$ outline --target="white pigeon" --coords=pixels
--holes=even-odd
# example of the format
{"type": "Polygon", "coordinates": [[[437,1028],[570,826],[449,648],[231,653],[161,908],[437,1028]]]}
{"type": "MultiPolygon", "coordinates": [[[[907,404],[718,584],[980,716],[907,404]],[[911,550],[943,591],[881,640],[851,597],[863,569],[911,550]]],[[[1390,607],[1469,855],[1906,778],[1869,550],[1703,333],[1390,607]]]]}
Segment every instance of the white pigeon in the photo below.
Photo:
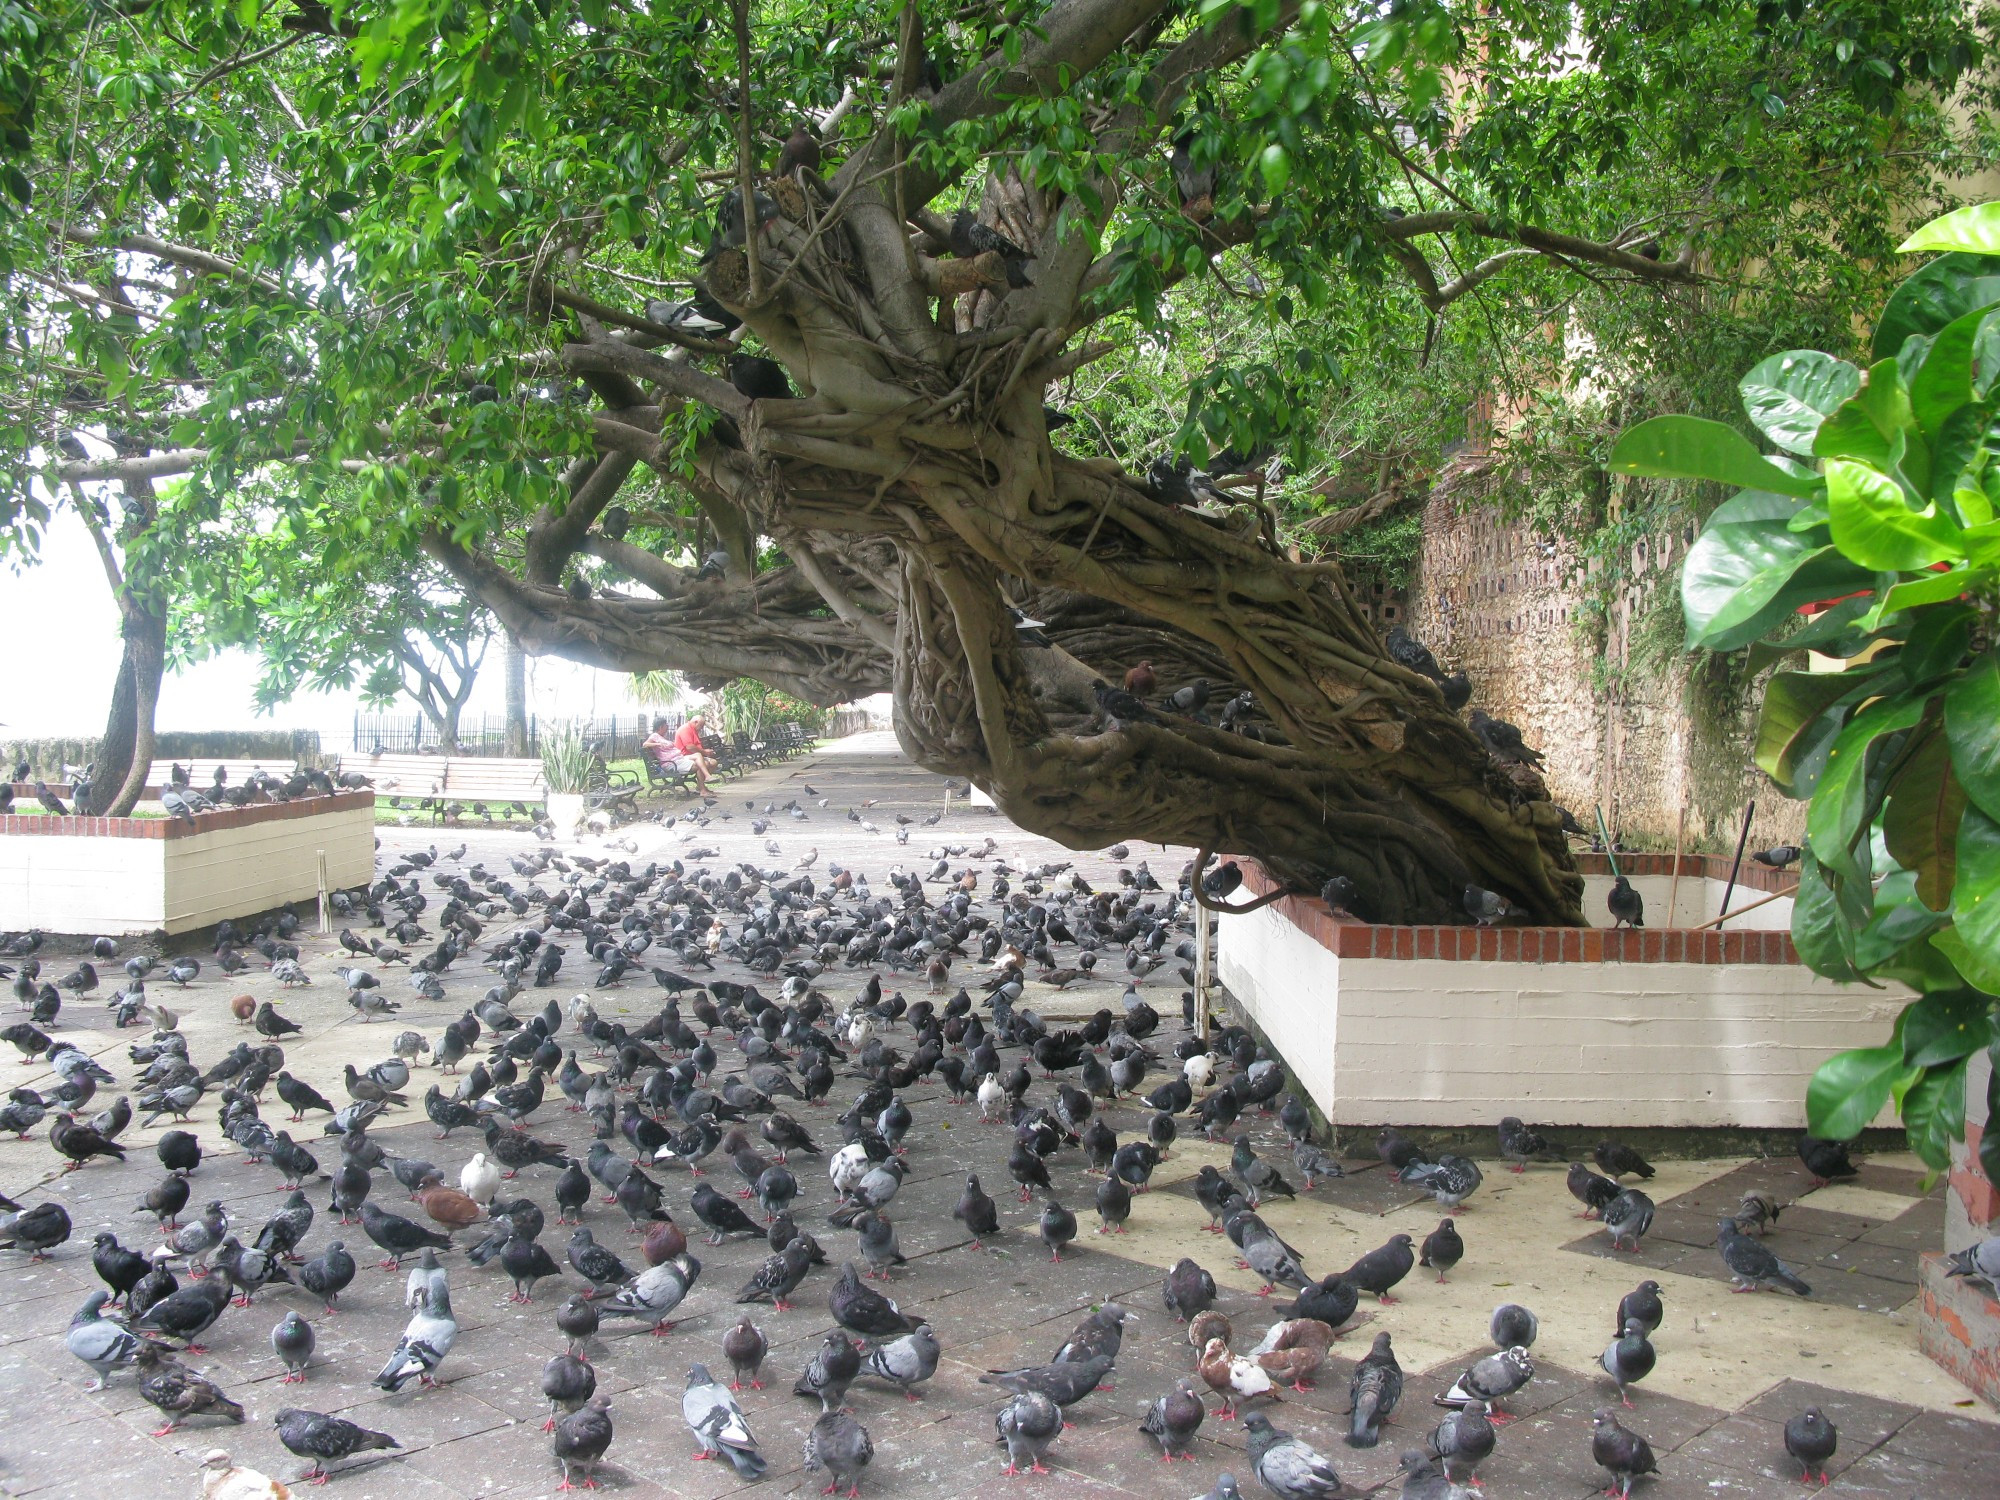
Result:
{"type": "Polygon", "coordinates": [[[829,1162],[828,1173],[838,1195],[847,1197],[868,1172],[871,1165],[865,1147],[859,1142],[846,1145],[835,1152],[829,1162]]]}
{"type": "Polygon", "coordinates": [[[977,1093],[981,1122],[997,1121],[1001,1116],[1006,1096],[1005,1089],[997,1082],[997,1074],[989,1071],[979,1085],[977,1093]]]}
{"type": "Polygon", "coordinates": [[[849,1018],[846,1035],[849,1046],[857,1050],[865,1047],[874,1034],[874,1021],[872,1016],[865,1012],[856,1012],[849,1018]]]}
{"type": "Polygon", "coordinates": [[[1197,1090],[1206,1090],[1212,1081],[1216,1059],[1213,1054],[1202,1054],[1187,1059],[1184,1065],[1184,1078],[1191,1087],[1197,1090]]]}
{"type": "Polygon", "coordinates": [[[500,1166],[481,1152],[477,1152],[460,1171],[460,1189],[482,1206],[490,1203],[497,1191],[503,1176],[500,1166]]]}
{"type": "Polygon", "coordinates": [[[451,1313],[448,1290],[433,1283],[426,1305],[411,1317],[402,1336],[374,1383],[389,1392],[399,1391],[413,1379],[420,1379],[425,1386],[435,1385],[434,1372],[455,1342],[460,1327],[451,1313]]]}
{"type": "Polygon", "coordinates": [[[203,1493],[205,1500],[293,1500],[295,1492],[285,1485],[256,1470],[234,1464],[226,1450],[212,1449],[203,1456],[203,1493]]]}

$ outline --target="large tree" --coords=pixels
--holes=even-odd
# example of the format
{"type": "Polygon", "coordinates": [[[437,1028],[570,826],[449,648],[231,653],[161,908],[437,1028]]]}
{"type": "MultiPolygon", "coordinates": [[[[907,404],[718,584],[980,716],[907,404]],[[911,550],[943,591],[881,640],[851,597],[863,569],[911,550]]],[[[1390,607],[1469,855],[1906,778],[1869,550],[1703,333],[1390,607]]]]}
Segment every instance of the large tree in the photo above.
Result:
{"type": "MultiPolygon", "coordinates": [[[[1422,310],[1423,343],[1469,308],[1532,358],[1555,361],[1562,303],[1583,286],[1636,298],[1696,297],[1820,233],[1797,206],[1861,182],[1882,208],[1925,192],[1985,100],[1978,20],[1957,0],[1839,6],[1459,0],[1343,6],[1285,0],[979,0],[949,9],[843,0],[737,1],[729,12],[595,0],[239,5],[177,0],[52,8],[23,30],[19,0],[0,0],[0,23],[34,39],[0,75],[0,120],[19,156],[5,184],[34,201],[7,222],[9,422],[50,483],[91,484],[183,472],[214,494],[281,463],[308,504],[319,486],[360,482],[351,546],[440,564],[526,647],[616,669],[752,677],[818,703],[893,688],[899,736],[921,763],[978,781],[1020,823],[1078,847],[1135,837],[1249,852],[1302,888],[1344,874],[1380,919],[1462,920],[1465,885],[1493,887],[1542,920],[1578,921],[1580,885],[1537,777],[1496,763],[1429,677],[1390,656],[1329,558],[1301,560],[1253,489],[1188,488],[1164,455],[1125,450],[1096,419],[1051,436],[1051,419],[1095,368],[1142,365],[1161,340],[1202,338],[1184,282],[1213,282],[1280,342],[1358,297],[1422,310]],[[1145,658],[1167,687],[1207,679],[1206,714],[1105,701],[1096,686],[1145,658]],[[116,422],[147,446],[63,459],[54,439],[116,422]],[[776,362],[788,395],[727,364],[740,348],[776,362]],[[1220,723],[1220,705],[1244,691],[1255,709],[1220,723]]],[[[1333,365],[1307,362],[1257,388],[1205,375],[1182,436],[1301,451],[1333,365]]]]}

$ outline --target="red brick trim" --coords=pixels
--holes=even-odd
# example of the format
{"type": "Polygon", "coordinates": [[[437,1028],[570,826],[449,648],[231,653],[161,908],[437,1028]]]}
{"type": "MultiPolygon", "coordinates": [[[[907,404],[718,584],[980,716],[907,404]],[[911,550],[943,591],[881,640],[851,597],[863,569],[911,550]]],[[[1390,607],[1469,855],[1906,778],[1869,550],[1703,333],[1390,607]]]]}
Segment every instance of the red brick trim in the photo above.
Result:
{"type": "MultiPolygon", "coordinates": [[[[1370,925],[1337,915],[1315,897],[1287,896],[1272,908],[1329,952],[1343,958],[1478,960],[1513,962],[1575,962],[1745,964],[1798,964],[1798,955],[1788,932],[1507,927],[1370,925]]],[[[1240,899],[1267,895],[1275,886],[1255,860],[1233,855],[1243,874],[1240,899]]],[[[1719,878],[1727,878],[1728,859],[1683,855],[1682,876],[1699,879],[1720,864],[1719,878]]],[[[1672,856],[1620,856],[1629,873],[1671,873],[1672,856]],[[1657,860],[1662,869],[1633,869],[1633,860],[1657,860]]]]}
{"type": "Polygon", "coordinates": [[[169,840],[269,822],[296,819],[374,806],[374,792],[362,790],[241,808],[224,808],[196,814],[194,822],[165,818],[101,818],[17,812],[0,817],[0,835],[80,836],[169,840]]]}

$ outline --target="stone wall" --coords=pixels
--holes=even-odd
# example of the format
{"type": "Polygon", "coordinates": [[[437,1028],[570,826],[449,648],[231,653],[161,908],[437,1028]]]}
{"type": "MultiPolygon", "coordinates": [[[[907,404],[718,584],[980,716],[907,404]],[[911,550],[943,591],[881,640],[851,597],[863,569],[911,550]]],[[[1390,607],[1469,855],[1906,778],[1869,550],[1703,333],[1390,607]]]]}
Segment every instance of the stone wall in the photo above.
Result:
{"type": "Polygon", "coordinates": [[[1803,835],[1803,805],[1785,798],[1749,765],[1756,719],[1752,703],[1720,723],[1708,712],[1688,712],[1690,662],[1673,652],[1664,665],[1635,650],[1635,635],[1659,589],[1674,589],[1693,532],[1663,535],[1637,547],[1630,561],[1633,581],[1601,623],[1589,620],[1587,591],[1574,585],[1571,561],[1559,544],[1535,537],[1523,523],[1503,520],[1478,494],[1462,489],[1432,497],[1425,511],[1423,552],[1407,599],[1369,600],[1384,628],[1401,617],[1448,670],[1465,669],[1474,684],[1473,705],[1519,726],[1527,742],[1547,755],[1545,774],[1555,798],[1589,828],[1598,804],[1621,839],[1644,847],[1672,849],[1682,807],[1688,810],[1686,848],[1732,853],[1746,802],[1757,798],[1750,848],[1798,841],[1803,835]]]}

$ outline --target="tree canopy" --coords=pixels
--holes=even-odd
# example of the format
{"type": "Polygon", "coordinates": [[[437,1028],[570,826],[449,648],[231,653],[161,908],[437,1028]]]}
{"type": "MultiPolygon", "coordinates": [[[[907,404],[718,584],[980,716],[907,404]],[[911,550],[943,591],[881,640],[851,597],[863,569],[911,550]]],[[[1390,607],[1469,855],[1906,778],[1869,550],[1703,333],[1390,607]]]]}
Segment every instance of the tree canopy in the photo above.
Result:
{"type": "Polygon", "coordinates": [[[1337,554],[1293,533],[1313,493],[1222,481],[1284,459],[1323,472],[1332,430],[1370,457],[1435,441],[1495,371],[1557,387],[1578,358],[1625,359],[1602,335],[1670,342],[1675,325],[1784,287],[1836,322],[1889,254],[1904,206],[1939,197],[1985,131],[1987,17],[1953,0],[1841,4],[1649,3],[1066,0],[931,7],[809,0],[704,9],[584,0],[506,4],[0,0],[4,311],[0,419],[29,464],[0,477],[0,518],[11,546],[31,552],[56,495],[144,490],[166,556],[253,485],[308,559],[334,572],[431,562],[529,647],[612,668],[750,677],[817,703],[893,688],[901,739],[924,764],[977,779],[1023,824],[1080,846],[1133,836],[1253,853],[1298,886],[1346,876],[1368,916],[1462,920],[1464,886],[1489,887],[1542,919],[1577,920],[1579,890],[1553,808],[1532,769],[1491,755],[1418,660],[1387,650],[1348,593],[1337,554]],[[1207,704],[1116,696],[1142,659],[1166,690],[1204,679],[1207,704]]]}

